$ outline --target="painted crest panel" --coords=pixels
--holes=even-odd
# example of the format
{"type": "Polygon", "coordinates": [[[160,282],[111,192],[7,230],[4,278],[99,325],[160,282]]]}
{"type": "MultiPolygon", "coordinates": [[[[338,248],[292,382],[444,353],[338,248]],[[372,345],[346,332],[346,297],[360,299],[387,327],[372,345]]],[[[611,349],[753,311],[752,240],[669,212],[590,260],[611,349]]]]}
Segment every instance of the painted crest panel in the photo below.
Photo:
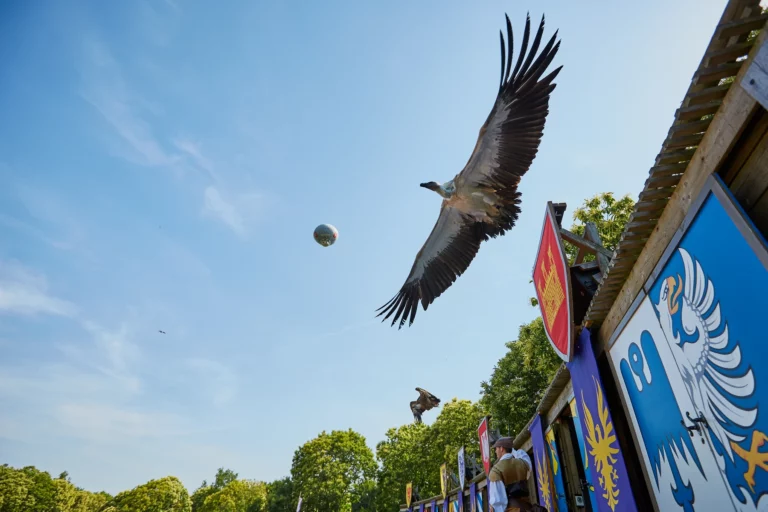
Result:
{"type": "Polygon", "coordinates": [[[761,415],[760,404],[768,399],[768,342],[764,320],[768,317],[768,272],[763,239],[758,238],[722,186],[712,178],[710,188],[690,222],[687,231],[669,250],[669,255],[610,351],[610,360],[617,376],[659,510],[768,510],[768,408],[761,415]]]}
{"type": "Polygon", "coordinates": [[[567,258],[556,220],[552,203],[548,201],[539,246],[533,271],[533,279],[546,333],[552,347],[561,359],[567,362],[571,360],[573,343],[572,326],[572,306],[569,268],[567,262],[567,258]]]}

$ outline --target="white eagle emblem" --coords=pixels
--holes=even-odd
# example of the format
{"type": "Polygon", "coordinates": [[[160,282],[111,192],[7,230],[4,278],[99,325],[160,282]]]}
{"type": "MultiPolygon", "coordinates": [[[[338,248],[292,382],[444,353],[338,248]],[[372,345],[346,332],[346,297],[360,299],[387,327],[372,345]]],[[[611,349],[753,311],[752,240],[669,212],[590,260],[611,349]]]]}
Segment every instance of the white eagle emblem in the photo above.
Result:
{"type": "Polygon", "coordinates": [[[732,461],[733,459],[732,443],[741,443],[746,437],[734,432],[731,427],[749,428],[754,425],[757,415],[757,407],[746,409],[735,404],[734,399],[750,397],[754,393],[755,381],[751,367],[741,372],[734,372],[741,364],[741,350],[736,342],[729,347],[728,325],[721,317],[720,304],[715,299],[715,287],[705,274],[699,262],[694,260],[684,248],[678,248],[684,264],[685,278],[668,276],[662,284],[656,306],[660,324],[697,413],[703,413],[707,417],[717,419],[708,425],[732,461]]]}

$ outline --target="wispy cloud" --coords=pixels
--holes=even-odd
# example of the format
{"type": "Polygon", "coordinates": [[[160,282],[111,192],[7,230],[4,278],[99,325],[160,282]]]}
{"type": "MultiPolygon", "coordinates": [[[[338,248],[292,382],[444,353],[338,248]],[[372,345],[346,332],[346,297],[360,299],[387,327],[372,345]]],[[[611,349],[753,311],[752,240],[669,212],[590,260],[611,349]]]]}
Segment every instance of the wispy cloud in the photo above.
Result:
{"type": "Polygon", "coordinates": [[[58,249],[67,250],[76,250],[92,257],[84,245],[86,238],[86,233],[81,222],[73,213],[71,209],[59,196],[44,189],[19,184],[9,187],[15,190],[17,199],[21,202],[28,215],[21,218],[0,213],[0,224],[26,235],[37,239],[58,249]]]}
{"type": "Polygon", "coordinates": [[[45,276],[30,269],[14,261],[0,261],[0,311],[14,314],[29,315],[44,314],[71,317],[76,314],[77,308],[72,303],[49,294],[47,281],[45,276]]]}
{"type": "Polygon", "coordinates": [[[192,159],[195,165],[207,173],[210,178],[215,182],[219,182],[220,180],[214,168],[213,162],[203,155],[199,145],[186,138],[176,138],[173,142],[177,149],[178,149],[192,159]]]}
{"type": "Polygon", "coordinates": [[[247,233],[243,217],[231,201],[224,199],[218,189],[214,186],[210,186],[205,189],[204,196],[204,206],[203,213],[217,218],[226,225],[241,238],[245,237],[247,233]]]}
{"type": "Polygon", "coordinates": [[[82,97],[95,108],[112,127],[129,151],[126,157],[135,164],[151,167],[163,167],[178,171],[174,165],[180,161],[181,156],[166,149],[153,132],[150,123],[144,118],[152,110],[146,107],[151,104],[131,90],[124,79],[121,67],[104,43],[94,39],[90,39],[85,42],[85,61],[82,67],[83,85],[81,92],[82,97]]]}
{"type": "Polygon", "coordinates": [[[204,193],[204,202],[203,215],[216,218],[229,227],[238,237],[245,239],[250,235],[251,227],[260,221],[267,207],[267,197],[259,192],[248,192],[225,196],[217,187],[209,186],[204,193]]]}
{"type": "Polygon", "coordinates": [[[235,375],[233,371],[222,363],[213,360],[202,358],[191,358],[186,360],[186,366],[203,378],[207,391],[215,405],[223,405],[232,401],[237,393],[237,388],[235,375]]]}

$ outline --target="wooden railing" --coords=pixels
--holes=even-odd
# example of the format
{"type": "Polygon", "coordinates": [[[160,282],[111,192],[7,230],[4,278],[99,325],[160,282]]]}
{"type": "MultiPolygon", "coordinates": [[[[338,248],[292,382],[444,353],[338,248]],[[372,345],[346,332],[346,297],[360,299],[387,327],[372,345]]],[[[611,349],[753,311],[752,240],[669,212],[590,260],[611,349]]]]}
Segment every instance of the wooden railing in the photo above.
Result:
{"type": "MultiPolygon", "coordinates": [[[[404,504],[400,504],[400,512],[406,512],[410,510],[417,512],[420,510],[420,505],[424,504],[424,512],[442,512],[443,508],[443,504],[446,500],[450,503],[456,499],[461,489],[457,487],[447,492],[447,498],[445,499],[440,495],[417,501],[411,503],[410,509],[404,504]],[[435,511],[430,509],[432,501],[435,501],[435,511]]],[[[465,483],[465,487],[462,494],[464,502],[464,511],[469,511],[469,502],[470,484],[475,482],[477,492],[482,493],[483,508],[477,508],[477,512],[488,512],[487,476],[483,472],[470,481],[465,483]]]]}

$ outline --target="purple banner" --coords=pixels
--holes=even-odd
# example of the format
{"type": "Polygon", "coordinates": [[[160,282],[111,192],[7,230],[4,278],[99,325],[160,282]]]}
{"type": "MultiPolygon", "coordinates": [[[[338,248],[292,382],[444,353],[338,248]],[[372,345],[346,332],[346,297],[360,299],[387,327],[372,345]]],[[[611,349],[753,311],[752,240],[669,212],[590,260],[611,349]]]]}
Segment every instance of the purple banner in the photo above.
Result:
{"type": "Polygon", "coordinates": [[[430,504],[430,511],[428,512],[437,512],[436,500],[432,500],[430,504]]]}
{"type": "Polygon", "coordinates": [[[475,484],[474,482],[470,484],[469,489],[469,494],[470,512],[477,512],[476,507],[476,482],[475,484]]]}
{"type": "Polygon", "coordinates": [[[590,482],[595,488],[594,497],[601,512],[633,512],[637,510],[631,489],[623,457],[618,442],[604,393],[591,343],[589,330],[584,327],[576,343],[574,360],[567,365],[571,376],[578,413],[591,475],[590,482]]]}
{"type": "Polygon", "coordinates": [[[445,498],[443,504],[443,512],[449,512],[449,499],[447,498],[445,498]]]}
{"type": "Polygon", "coordinates": [[[419,505],[419,512],[425,512],[425,504],[423,503],[419,505]]]}
{"type": "Polygon", "coordinates": [[[537,414],[530,428],[533,448],[536,474],[537,475],[539,503],[543,506],[550,512],[557,512],[556,501],[553,499],[555,495],[553,484],[553,478],[547,454],[547,450],[544,438],[543,426],[541,420],[541,415],[537,414]]]}

